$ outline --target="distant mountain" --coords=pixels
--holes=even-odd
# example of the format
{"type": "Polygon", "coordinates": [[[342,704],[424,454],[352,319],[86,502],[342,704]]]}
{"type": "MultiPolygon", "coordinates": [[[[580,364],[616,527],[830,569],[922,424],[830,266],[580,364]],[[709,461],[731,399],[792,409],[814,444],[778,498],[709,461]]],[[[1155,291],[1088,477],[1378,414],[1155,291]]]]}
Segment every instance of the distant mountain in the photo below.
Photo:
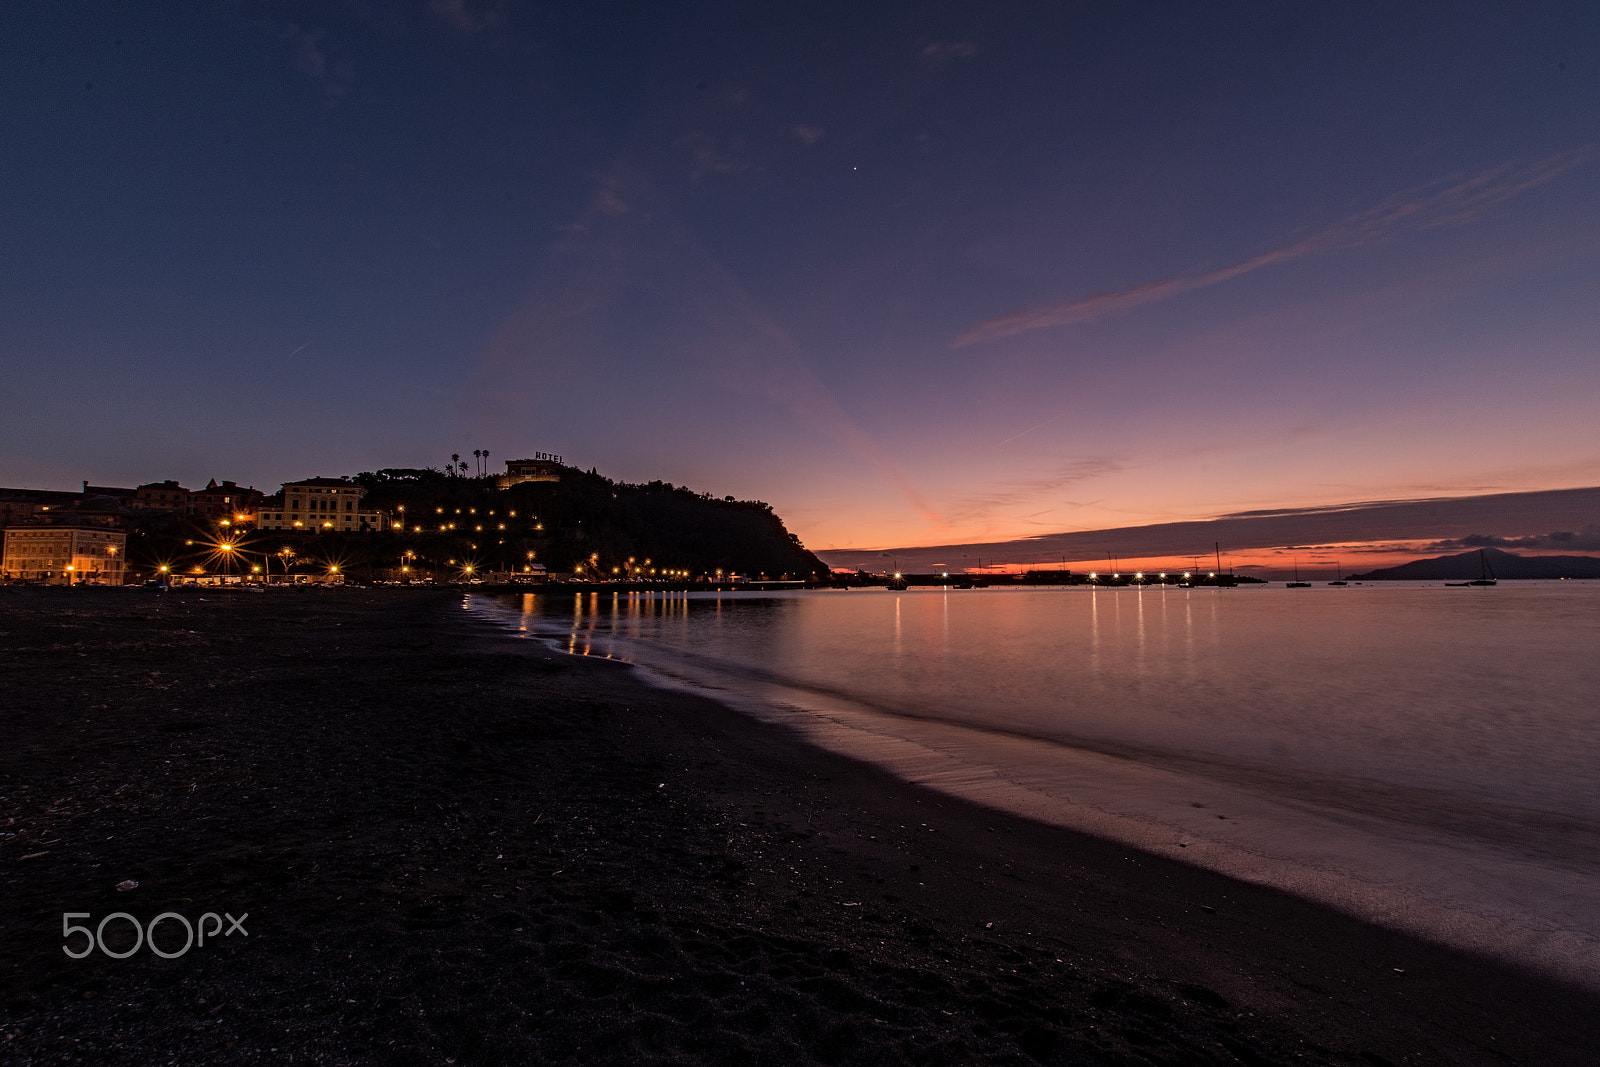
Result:
{"type": "MultiPolygon", "coordinates": [[[[1600,579],[1600,557],[1586,556],[1521,556],[1501,549],[1483,549],[1495,577],[1504,579],[1600,579]]],[[[1347,576],[1351,580],[1373,581],[1392,580],[1454,580],[1475,579],[1480,576],[1480,555],[1477,550],[1461,554],[1414,561],[1403,565],[1347,576]]]]}

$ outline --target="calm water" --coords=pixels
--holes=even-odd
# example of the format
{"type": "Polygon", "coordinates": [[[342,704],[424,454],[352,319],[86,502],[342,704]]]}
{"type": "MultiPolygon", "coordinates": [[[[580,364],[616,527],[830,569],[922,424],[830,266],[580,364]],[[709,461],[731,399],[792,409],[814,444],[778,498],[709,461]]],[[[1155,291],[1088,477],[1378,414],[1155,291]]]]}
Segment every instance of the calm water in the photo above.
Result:
{"type": "Polygon", "coordinates": [[[1311,896],[1369,918],[1600,985],[1600,583],[1509,583],[1493,589],[1398,586],[1215,589],[818,591],[787,594],[544,594],[469,605],[575,653],[628,659],[658,682],[700,689],[763,718],[783,720],[822,744],[868,759],[936,788],[1311,896]]]}

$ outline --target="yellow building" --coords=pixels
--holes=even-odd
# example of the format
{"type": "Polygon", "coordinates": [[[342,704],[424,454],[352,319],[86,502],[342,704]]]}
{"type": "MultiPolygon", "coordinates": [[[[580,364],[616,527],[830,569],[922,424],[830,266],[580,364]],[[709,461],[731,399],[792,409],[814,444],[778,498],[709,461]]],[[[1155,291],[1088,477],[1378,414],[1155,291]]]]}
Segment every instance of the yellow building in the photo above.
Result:
{"type": "Polygon", "coordinates": [[[259,529],[310,532],[353,532],[389,529],[389,518],[386,512],[361,507],[366,489],[342,479],[315,478],[298,483],[286,483],[279,494],[263,501],[258,507],[256,524],[259,529]]]}
{"type": "Polygon", "coordinates": [[[99,528],[66,526],[11,527],[4,531],[4,547],[0,559],[0,578],[54,584],[89,584],[122,585],[124,580],[126,537],[122,531],[99,528]]]}
{"type": "Polygon", "coordinates": [[[516,485],[531,482],[559,482],[561,478],[562,457],[547,453],[536,453],[533,458],[506,461],[507,473],[496,478],[497,488],[504,490],[516,485]]]}

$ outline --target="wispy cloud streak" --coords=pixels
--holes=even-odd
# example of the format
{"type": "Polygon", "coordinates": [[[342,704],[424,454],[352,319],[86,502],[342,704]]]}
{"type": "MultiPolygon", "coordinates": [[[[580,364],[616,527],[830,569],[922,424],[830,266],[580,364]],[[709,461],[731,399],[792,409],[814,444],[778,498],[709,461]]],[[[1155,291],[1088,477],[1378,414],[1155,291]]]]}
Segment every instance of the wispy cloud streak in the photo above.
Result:
{"type": "MultiPolygon", "coordinates": [[[[986,521],[995,514],[1069,487],[1123,470],[1123,464],[1117,459],[1096,457],[1070,462],[1031,480],[1001,484],[991,491],[962,499],[948,506],[945,517],[950,524],[963,524],[986,521]]],[[[1060,501],[1077,506],[1083,505],[1067,501],[1060,501]]]]}
{"type": "Polygon", "coordinates": [[[994,340],[1036,329],[1085,323],[1217,284],[1263,268],[1322,253],[1358,247],[1395,236],[1470,223],[1490,209],[1563,174],[1589,155],[1589,149],[1554,155],[1527,165],[1507,163],[1462,180],[1450,180],[1392,196],[1370,209],[1304,237],[1231,266],[1207,272],[1152,281],[1131,288],[1026,310],[986,321],[954,339],[953,348],[994,340]]]}

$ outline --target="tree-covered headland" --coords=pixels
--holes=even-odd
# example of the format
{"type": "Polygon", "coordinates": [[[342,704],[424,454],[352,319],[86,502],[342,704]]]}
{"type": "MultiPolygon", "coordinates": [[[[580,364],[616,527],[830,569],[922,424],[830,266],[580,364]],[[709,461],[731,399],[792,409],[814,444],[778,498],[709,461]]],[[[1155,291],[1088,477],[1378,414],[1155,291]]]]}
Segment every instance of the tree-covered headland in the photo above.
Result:
{"type": "Polygon", "coordinates": [[[525,482],[501,489],[493,476],[476,477],[432,469],[389,468],[357,474],[349,480],[367,490],[362,506],[387,511],[395,525],[388,531],[306,533],[221,526],[194,520],[153,520],[129,539],[130,562],[149,574],[166,565],[173,573],[188,573],[198,566],[214,574],[219,564],[241,574],[263,566],[270,575],[342,573],[355,580],[406,578],[445,580],[488,574],[525,574],[540,567],[552,577],[582,580],[713,581],[737,574],[753,580],[814,580],[827,578],[830,569],[804,547],[767,502],[714,496],[660,481],[638,484],[616,482],[595,472],[561,466],[558,481],[525,482]],[[218,558],[218,545],[235,545],[218,558]]]}

